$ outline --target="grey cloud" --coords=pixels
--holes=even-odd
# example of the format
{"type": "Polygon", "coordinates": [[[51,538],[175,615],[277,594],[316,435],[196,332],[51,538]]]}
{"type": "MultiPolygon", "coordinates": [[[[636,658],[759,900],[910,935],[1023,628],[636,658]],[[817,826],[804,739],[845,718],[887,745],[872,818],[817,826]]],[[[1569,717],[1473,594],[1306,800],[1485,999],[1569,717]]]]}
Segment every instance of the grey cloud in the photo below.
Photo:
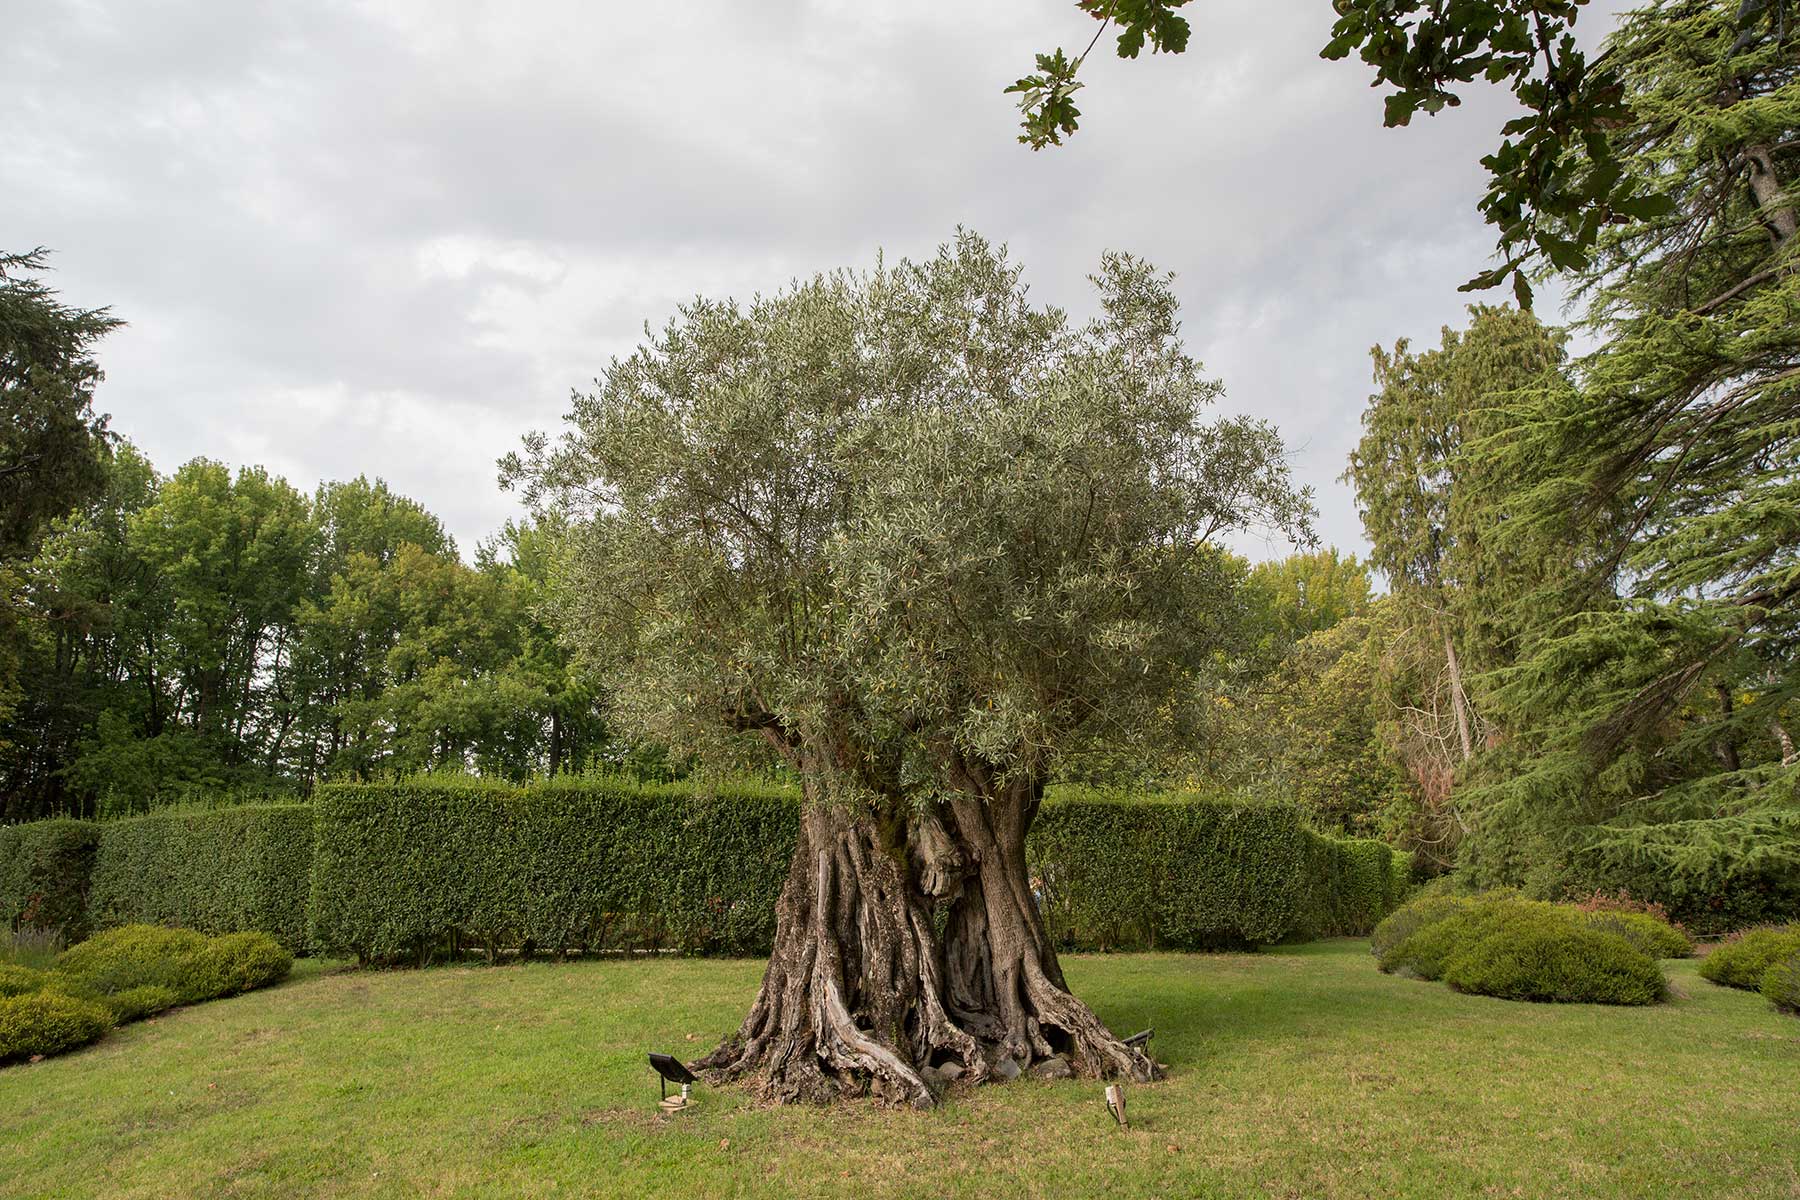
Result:
{"type": "MultiPolygon", "coordinates": [[[[1361,548],[1350,493],[1337,482],[1368,388],[1367,347],[1405,335],[1425,341],[1463,311],[1455,286],[1480,266],[1492,242],[1474,211],[1485,153],[1507,108],[1490,97],[1406,131],[1386,131],[1362,67],[1317,60],[1329,14],[1324,7],[1213,0],[1189,10],[1198,32],[1187,56],[1127,64],[1095,57],[1083,132],[1062,150],[1034,154],[1015,144],[1015,112],[999,89],[1043,47],[1087,37],[1087,22],[1064,3],[560,5],[151,3],[111,0],[51,7],[1,0],[0,70],[22,114],[0,148],[0,246],[51,245],[69,299],[111,306],[132,324],[106,344],[104,405],[165,470],[195,455],[264,461],[299,482],[378,473],[442,514],[466,550],[514,510],[494,484],[492,461],[529,428],[553,426],[568,396],[690,295],[774,290],[792,277],[889,254],[927,254],[961,222],[1013,247],[1040,298],[1084,311],[1087,273],[1105,248],[1130,249],[1179,274],[1189,341],[1227,385],[1226,409],[1275,419],[1289,439],[1298,476],[1317,487],[1325,538],[1361,548]]],[[[1285,552],[1248,538],[1247,553],[1285,552]]]]}

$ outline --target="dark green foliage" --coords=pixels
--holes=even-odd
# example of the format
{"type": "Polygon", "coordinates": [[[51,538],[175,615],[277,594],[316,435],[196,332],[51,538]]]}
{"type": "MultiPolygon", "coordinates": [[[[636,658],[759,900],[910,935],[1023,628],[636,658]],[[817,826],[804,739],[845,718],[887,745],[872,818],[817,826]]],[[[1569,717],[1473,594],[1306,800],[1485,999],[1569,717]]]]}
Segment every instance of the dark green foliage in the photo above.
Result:
{"type": "Polygon", "coordinates": [[[1782,809],[1652,825],[1599,828],[1569,852],[1565,880],[1583,889],[1629,889],[1633,895],[1661,903],[1672,917],[1703,936],[1800,917],[1800,809],[1782,809]]]}
{"type": "Polygon", "coordinates": [[[1310,888],[1306,919],[1296,932],[1309,937],[1338,936],[1367,936],[1398,905],[1409,883],[1410,856],[1398,853],[1384,843],[1370,839],[1334,839],[1312,834],[1308,835],[1308,865],[1305,879],[1310,888]]]}
{"type": "Polygon", "coordinates": [[[1395,853],[1382,843],[1326,839],[1303,828],[1296,808],[1187,796],[1156,802],[1113,800],[1071,792],[1042,808],[1027,843],[1031,867],[1054,938],[1076,948],[1208,947],[1268,943],[1293,935],[1316,936],[1367,932],[1397,899],[1395,853]]]}
{"type": "MultiPolygon", "coordinates": [[[[382,960],[421,959],[450,944],[547,950],[664,947],[691,953],[766,953],[797,830],[797,798],[790,791],[739,784],[716,791],[684,785],[644,786],[620,778],[568,778],[521,789],[439,781],[323,787],[319,791],[313,902],[315,944],[323,950],[382,960]]],[[[1028,842],[1030,864],[1055,937],[1082,947],[1209,946],[1269,943],[1298,932],[1361,932],[1375,922],[1397,892],[1395,855],[1378,843],[1337,844],[1303,829],[1295,809],[1189,797],[1125,802],[1083,795],[1045,803],[1028,842]],[[1330,884],[1315,887],[1309,873],[1317,866],[1334,871],[1330,884]]]]}
{"type": "MultiPolygon", "coordinates": [[[[690,784],[647,785],[625,778],[566,777],[524,788],[442,780],[323,787],[315,805],[268,805],[172,812],[105,823],[47,822],[0,831],[14,834],[54,825],[99,833],[88,907],[95,925],[164,924],[205,933],[258,928],[292,952],[308,946],[310,906],[319,949],[384,960],[425,957],[443,945],[545,949],[672,948],[691,953],[766,953],[798,826],[797,795],[781,788],[742,783],[712,791],[690,784]]],[[[1305,829],[1295,808],[1189,796],[1124,801],[1061,788],[1061,797],[1045,804],[1028,843],[1031,864],[1055,937],[1072,947],[1260,945],[1288,938],[1364,934],[1397,903],[1407,884],[1408,859],[1376,841],[1329,839],[1305,829]]],[[[177,955],[196,953],[199,944],[173,928],[145,936],[177,955]]],[[[20,844],[60,845],[56,838],[22,836],[20,844]]],[[[70,868],[85,880],[85,858],[70,868]]],[[[128,985],[96,984],[101,994],[128,985]]]]}
{"type": "Polygon", "coordinates": [[[386,785],[333,785],[320,789],[314,877],[314,936],[320,949],[378,959],[425,955],[452,938],[491,949],[529,944],[552,951],[614,947],[669,947],[692,953],[763,953],[772,942],[775,904],[797,836],[799,814],[792,793],[743,785],[713,793],[690,785],[640,786],[625,780],[585,778],[517,788],[431,781],[386,785]]]}
{"type": "Polygon", "coordinates": [[[1629,1004],[1656,1003],[1666,996],[1667,984],[1653,958],[1624,936],[1594,926],[1595,915],[1566,906],[1508,896],[1466,897],[1439,895],[1414,901],[1378,930],[1375,942],[1381,969],[1429,980],[1441,979],[1459,991],[1518,1000],[1629,1004]]]}
{"type": "Polygon", "coordinates": [[[1040,885],[1051,934],[1067,946],[1103,949],[1224,946],[1276,942],[1305,919],[1308,837],[1294,808],[1192,798],[1165,803],[1084,798],[1045,804],[1027,841],[1031,870],[1040,885]]]}
{"type": "Polygon", "coordinates": [[[1800,952],[1800,925],[1750,930],[1714,949],[1701,963],[1700,974],[1716,984],[1749,990],[1758,990],[1766,972],[1779,961],[1800,952]]]}
{"type": "Polygon", "coordinates": [[[1621,936],[1583,925],[1558,910],[1515,904],[1503,907],[1500,919],[1444,963],[1443,979],[1455,990],[1513,1000],[1641,1005],[1661,1002],[1667,995],[1667,983],[1653,959],[1621,936]]]}
{"type": "Polygon", "coordinates": [[[136,990],[147,987],[167,989],[182,1003],[196,1003],[271,984],[286,975],[292,959],[268,934],[243,933],[212,937],[192,931],[134,924],[102,933],[66,951],[57,961],[56,972],[75,986],[103,997],[134,991],[136,1003],[157,997],[136,990]]]}
{"type": "MultiPolygon", "coordinates": [[[[1792,722],[1800,685],[1793,648],[1800,623],[1800,498],[1793,467],[1800,440],[1794,369],[1800,347],[1795,170],[1800,164],[1800,76],[1787,4],[1718,0],[1640,7],[1622,16],[1604,55],[1620,83],[1624,116],[1609,137],[1620,167],[1671,200],[1667,217],[1601,226],[1591,264],[1567,282],[1588,300],[1586,332],[1598,347],[1577,364],[1578,391],[1520,394],[1507,409],[1509,430],[1470,450],[1509,484],[1490,493],[1491,551],[1503,563],[1567,542],[1566,567],[1517,597],[1529,620],[1509,669],[1493,679],[1493,703],[1510,728],[1503,757],[1464,801],[1480,813],[1483,877],[1527,883],[1526,870],[1505,871],[1509,854],[1536,870],[1549,852],[1572,885],[1587,886],[1593,872],[1681,889],[1661,899],[1678,918],[1704,932],[1774,917],[1800,893],[1792,722]]],[[[1556,172],[1589,170],[1603,156],[1574,151],[1556,172]]]]}
{"type": "Polygon", "coordinates": [[[110,1013],[102,1005],[54,990],[46,990],[27,994],[0,998],[0,1063],[41,1055],[54,1055],[88,1044],[102,1037],[113,1023],[110,1013]]]}
{"type": "Polygon", "coordinates": [[[87,902],[90,875],[100,828],[92,822],[61,819],[0,827],[0,922],[10,928],[58,929],[69,941],[83,938],[88,927],[87,902]]]}
{"type": "Polygon", "coordinates": [[[1760,988],[1761,994],[1782,1011],[1800,1014],[1800,948],[1792,953],[1774,962],[1763,975],[1760,988]]]}
{"type": "Polygon", "coordinates": [[[91,923],[100,928],[136,923],[178,926],[207,933],[256,930],[268,933],[291,952],[305,949],[312,854],[313,810],[309,805],[287,804],[162,813],[100,824],[99,848],[95,858],[89,900],[91,923]]]}
{"type": "Polygon", "coordinates": [[[107,417],[92,410],[93,389],[102,375],[89,353],[96,341],[121,323],[103,310],[80,310],[65,306],[37,276],[48,270],[47,253],[41,248],[18,254],[0,252],[0,568],[32,549],[45,524],[74,507],[100,487],[107,448],[107,417]]]}

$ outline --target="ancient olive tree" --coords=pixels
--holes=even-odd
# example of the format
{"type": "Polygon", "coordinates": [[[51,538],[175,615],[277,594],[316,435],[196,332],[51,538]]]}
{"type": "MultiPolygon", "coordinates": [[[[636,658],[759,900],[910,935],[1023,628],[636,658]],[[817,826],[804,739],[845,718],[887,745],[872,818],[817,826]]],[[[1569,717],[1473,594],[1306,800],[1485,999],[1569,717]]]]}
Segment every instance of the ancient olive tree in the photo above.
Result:
{"type": "Polygon", "coordinates": [[[966,233],[931,260],[816,278],[746,305],[697,301],[575,403],[560,444],[537,435],[502,467],[535,504],[572,517],[559,609],[570,638],[610,685],[617,714],[642,734],[694,749],[754,737],[772,746],[803,780],[806,804],[762,988],[740,1029],[697,1065],[719,1079],[746,1078],[773,1099],[812,1100],[867,1093],[892,1103],[930,1104],[940,1078],[1002,1079],[1057,1057],[1084,1076],[1149,1079],[1155,1064],[1113,1035],[1067,988],[1029,887],[1024,839],[1060,757],[1093,743],[1167,735],[1191,697],[1185,683],[1215,642],[1236,579],[1212,540],[1247,523],[1302,532],[1307,499],[1290,488],[1275,432],[1256,421],[1203,419],[1219,389],[1181,349],[1171,284],[1132,257],[1108,256],[1097,278],[1101,316],[1078,328],[1060,310],[1034,307],[1004,254],[966,233]]]}

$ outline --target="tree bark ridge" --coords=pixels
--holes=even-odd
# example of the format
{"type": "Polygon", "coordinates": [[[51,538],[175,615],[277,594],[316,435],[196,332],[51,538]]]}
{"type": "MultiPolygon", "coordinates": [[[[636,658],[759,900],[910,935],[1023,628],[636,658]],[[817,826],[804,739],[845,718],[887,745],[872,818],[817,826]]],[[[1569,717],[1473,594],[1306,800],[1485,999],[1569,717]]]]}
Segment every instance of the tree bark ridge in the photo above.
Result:
{"type": "Polygon", "coordinates": [[[1076,1075],[1151,1080],[1158,1070],[1143,1054],[1115,1037],[1087,1006],[1068,992],[1051,942],[1030,890],[1023,840],[1037,797],[1016,787],[958,796],[908,821],[879,819],[875,813],[809,797],[796,850],[777,908],[775,944],[757,997],[738,1030],[692,1067],[713,1082],[745,1080],[762,1099],[820,1103],[866,1094],[888,1104],[933,1105],[950,1076],[971,1083],[1010,1078],[1059,1055],[1076,1075]]]}

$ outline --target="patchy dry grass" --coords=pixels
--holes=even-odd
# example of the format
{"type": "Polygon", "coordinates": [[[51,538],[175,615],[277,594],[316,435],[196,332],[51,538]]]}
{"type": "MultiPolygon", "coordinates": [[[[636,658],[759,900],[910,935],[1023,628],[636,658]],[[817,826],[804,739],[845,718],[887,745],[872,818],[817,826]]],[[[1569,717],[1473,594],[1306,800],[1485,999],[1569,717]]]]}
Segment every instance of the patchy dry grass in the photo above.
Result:
{"type": "Polygon", "coordinates": [[[8,1197],[758,1195],[1781,1197],[1800,1197],[1800,1025],[1753,996],[1700,982],[1691,963],[1672,964],[1677,1000],[1647,1009],[1516,1005],[1377,974],[1361,942],[1333,942],[1246,956],[1078,956],[1065,962],[1072,984],[1118,1029],[1157,1025],[1156,1054],[1174,1066],[1170,1080],[1130,1091],[1131,1131],[1116,1130],[1093,1083],[1019,1083],[956,1097],[935,1112],[760,1109],[736,1093],[703,1089],[697,1110],[661,1118],[645,1050],[695,1054],[732,1025],[753,996],[761,967],[757,962],[674,960],[337,973],[303,962],[287,984],[126,1028],[85,1052],[0,1072],[0,1194],[8,1197]]]}

